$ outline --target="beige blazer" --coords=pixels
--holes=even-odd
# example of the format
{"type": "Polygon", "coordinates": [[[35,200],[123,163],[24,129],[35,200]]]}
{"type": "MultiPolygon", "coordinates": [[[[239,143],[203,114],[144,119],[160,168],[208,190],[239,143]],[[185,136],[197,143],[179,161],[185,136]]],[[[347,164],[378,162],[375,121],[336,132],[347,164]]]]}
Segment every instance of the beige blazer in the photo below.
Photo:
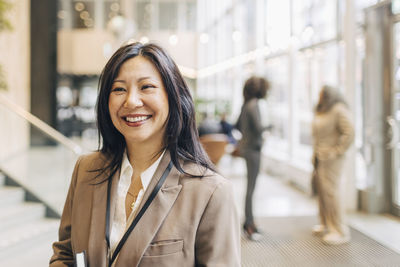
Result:
{"type": "MultiPolygon", "coordinates": [[[[115,267],[136,266],[155,266],[159,267],[166,266],[240,266],[240,239],[239,222],[229,181],[214,172],[207,171],[206,176],[202,178],[193,178],[180,174],[174,166],[162,187],[145,213],[127,240],[115,262],[115,267]]],[[[88,265],[92,267],[107,267],[107,246],[105,238],[105,223],[107,195],[107,182],[97,184],[106,178],[106,174],[96,177],[94,170],[103,167],[107,161],[99,151],[91,154],[80,157],[76,163],[61,220],[59,231],[59,240],[53,244],[54,253],[50,261],[50,266],[72,266],[75,253],[85,251],[87,255],[88,265]]],[[[168,150],[164,155],[145,193],[139,209],[141,208],[171,159],[168,150]]],[[[185,162],[183,166],[184,170],[193,174],[201,174],[202,170],[193,163],[185,162]]],[[[118,171],[113,178],[112,193],[115,190],[119,176],[118,171]]]]}
{"type": "Polygon", "coordinates": [[[342,175],[346,151],[348,150],[354,139],[354,128],[351,120],[349,111],[345,105],[341,103],[337,103],[327,112],[316,115],[313,121],[312,134],[313,132],[313,146],[314,150],[313,155],[313,159],[319,206],[319,214],[321,223],[325,225],[331,225],[343,234],[346,234],[347,230],[344,226],[343,217],[343,211],[341,199],[342,191],[341,193],[342,175]]]}
{"type": "Polygon", "coordinates": [[[341,103],[337,103],[327,112],[315,115],[312,125],[313,147],[313,160],[317,157],[319,161],[323,161],[341,159],[354,140],[354,128],[351,120],[349,111],[345,105],[341,103]]]}

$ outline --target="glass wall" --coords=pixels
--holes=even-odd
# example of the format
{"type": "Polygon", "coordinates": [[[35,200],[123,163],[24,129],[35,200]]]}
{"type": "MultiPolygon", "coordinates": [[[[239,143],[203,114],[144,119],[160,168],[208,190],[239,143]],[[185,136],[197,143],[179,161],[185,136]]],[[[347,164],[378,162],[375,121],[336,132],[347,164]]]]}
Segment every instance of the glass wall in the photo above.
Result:
{"type": "MultiPolygon", "coordinates": [[[[305,169],[311,169],[312,140],[311,133],[311,123],[321,87],[326,84],[333,86],[345,94],[345,46],[343,38],[343,28],[345,11],[345,2],[316,0],[296,1],[285,0],[231,1],[201,1],[198,6],[199,15],[202,19],[199,23],[199,66],[200,72],[205,69],[210,70],[207,75],[198,77],[197,93],[199,98],[212,98],[230,92],[225,98],[231,108],[231,121],[235,122],[242,103],[242,87],[245,80],[252,75],[261,75],[271,82],[271,88],[268,99],[269,107],[269,120],[274,127],[266,139],[264,150],[265,155],[279,158],[288,164],[295,163],[305,169]],[[262,54],[258,52],[262,48],[262,54]]],[[[362,86],[362,49],[363,37],[361,32],[357,38],[356,72],[357,76],[356,100],[357,106],[354,110],[356,114],[357,128],[362,127],[362,86]]],[[[362,9],[378,1],[360,1],[356,3],[357,20],[362,9]]],[[[358,135],[356,139],[357,148],[362,146],[362,137],[358,135]]]]}
{"type": "Polygon", "coordinates": [[[269,114],[263,114],[263,116],[269,117],[267,121],[269,121],[273,128],[270,134],[266,139],[268,148],[272,151],[278,151],[288,155],[289,151],[289,124],[290,118],[289,113],[290,107],[289,82],[287,78],[289,77],[289,68],[288,70],[289,60],[288,56],[283,56],[275,58],[266,61],[265,71],[265,75],[271,82],[271,86],[272,88],[269,93],[268,100],[269,114]]]}
{"type": "MultiPolygon", "coordinates": [[[[269,108],[269,119],[274,128],[269,134],[264,149],[265,155],[273,157],[279,154],[281,159],[289,164],[296,162],[306,169],[310,169],[311,147],[311,123],[320,88],[325,84],[333,85],[345,93],[345,76],[346,72],[345,47],[343,36],[345,1],[306,0],[302,1],[284,0],[279,1],[271,0],[240,1],[230,0],[215,1],[211,0],[198,1],[192,0],[139,0],[135,1],[117,0],[86,1],[59,0],[59,29],[93,30],[98,29],[110,30],[110,25],[114,18],[124,18],[127,27],[127,20],[132,19],[134,25],[130,35],[120,35],[145,42],[153,36],[164,36],[173,51],[172,42],[178,42],[178,37],[172,38],[176,33],[189,32],[194,34],[196,41],[195,46],[175,52],[177,56],[195,54],[192,67],[197,70],[192,87],[198,110],[218,116],[222,113],[228,113],[228,121],[235,123],[243,101],[242,90],[245,80],[252,75],[262,76],[270,80],[271,88],[268,98],[269,108]]],[[[362,29],[363,17],[363,9],[380,1],[374,0],[358,0],[354,2],[356,12],[355,19],[358,24],[356,43],[356,85],[355,92],[356,144],[359,159],[356,164],[361,166],[366,164],[363,153],[363,101],[363,78],[364,38],[362,29]]],[[[76,84],[88,84],[77,82],[82,78],[74,77],[72,81],[66,82],[75,73],[60,73],[60,87],[67,87],[76,84]]],[[[89,84],[93,77],[93,73],[79,76],[87,77],[89,84]]],[[[110,46],[104,46],[104,51],[109,50],[110,46]]],[[[356,177],[365,177],[360,172],[356,177]]]]}

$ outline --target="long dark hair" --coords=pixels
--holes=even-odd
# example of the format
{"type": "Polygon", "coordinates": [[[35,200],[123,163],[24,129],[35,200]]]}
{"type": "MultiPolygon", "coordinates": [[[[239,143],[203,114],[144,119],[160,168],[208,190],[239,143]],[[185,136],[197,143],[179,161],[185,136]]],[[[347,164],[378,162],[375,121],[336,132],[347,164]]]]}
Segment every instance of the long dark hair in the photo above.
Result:
{"type": "Polygon", "coordinates": [[[214,170],[213,166],[200,143],[196,126],[194,103],[187,85],[182,76],[178,68],[170,56],[159,46],[153,43],[143,44],[137,42],[125,45],[118,49],[109,60],[105,66],[101,74],[99,84],[99,92],[96,109],[97,109],[97,121],[99,132],[99,150],[111,161],[101,171],[105,171],[109,172],[108,178],[110,179],[121,166],[123,155],[126,145],[124,137],[114,126],[111,119],[108,106],[110,91],[114,80],[117,76],[122,65],[126,61],[137,56],[141,56],[151,61],[160,73],[168,96],[169,112],[169,116],[167,120],[164,144],[166,149],[170,152],[172,163],[179,171],[193,177],[200,177],[185,172],[179,162],[179,159],[191,161],[208,169],[214,170]]]}

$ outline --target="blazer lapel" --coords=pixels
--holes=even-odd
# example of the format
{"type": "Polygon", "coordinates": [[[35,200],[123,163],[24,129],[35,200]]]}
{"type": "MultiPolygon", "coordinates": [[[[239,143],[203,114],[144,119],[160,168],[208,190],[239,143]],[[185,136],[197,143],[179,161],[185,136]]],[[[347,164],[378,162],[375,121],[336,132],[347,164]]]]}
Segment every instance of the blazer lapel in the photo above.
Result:
{"type": "MultiPolygon", "coordinates": [[[[142,256],[154,237],[175,201],[178,196],[182,186],[178,184],[179,182],[179,171],[173,166],[163,185],[137,225],[128,238],[121,250],[116,262],[115,267],[132,266],[137,266],[139,263],[142,256]]],[[[142,201],[138,209],[139,211],[141,209],[159,180],[170,161],[170,155],[168,151],[166,151],[145,193],[142,201]]]]}
{"type": "MultiPolygon", "coordinates": [[[[89,236],[88,255],[90,266],[107,267],[107,255],[108,249],[105,237],[106,214],[107,198],[107,191],[108,181],[98,184],[94,185],[92,213],[91,220],[90,232],[89,236]]],[[[116,195],[115,192],[117,189],[120,171],[118,170],[115,174],[112,179],[111,196],[116,195]]],[[[115,198],[111,197],[110,208],[110,217],[112,219],[114,211],[113,207],[114,207],[115,198]]],[[[105,180],[105,174],[97,178],[100,180],[105,180]]]]}

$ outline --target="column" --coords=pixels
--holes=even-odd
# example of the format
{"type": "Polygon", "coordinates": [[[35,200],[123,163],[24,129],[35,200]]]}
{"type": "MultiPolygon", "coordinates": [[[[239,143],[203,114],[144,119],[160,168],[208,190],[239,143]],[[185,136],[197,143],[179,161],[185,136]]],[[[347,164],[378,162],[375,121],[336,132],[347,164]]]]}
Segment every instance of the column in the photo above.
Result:
{"type": "MultiPolygon", "coordinates": [[[[346,0],[345,5],[344,23],[342,23],[343,27],[343,37],[345,44],[345,83],[345,97],[349,105],[351,112],[353,121],[355,124],[355,97],[356,83],[355,76],[356,78],[355,67],[355,32],[356,28],[355,21],[355,8],[353,0],[346,0]]],[[[345,177],[344,186],[345,190],[344,203],[346,210],[356,210],[357,206],[357,190],[355,182],[355,177],[356,173],[355,168],[355,161],[356,155],[355,146],[353,145],[347,154],[345,169],[344,173],[345,177]]]]}

